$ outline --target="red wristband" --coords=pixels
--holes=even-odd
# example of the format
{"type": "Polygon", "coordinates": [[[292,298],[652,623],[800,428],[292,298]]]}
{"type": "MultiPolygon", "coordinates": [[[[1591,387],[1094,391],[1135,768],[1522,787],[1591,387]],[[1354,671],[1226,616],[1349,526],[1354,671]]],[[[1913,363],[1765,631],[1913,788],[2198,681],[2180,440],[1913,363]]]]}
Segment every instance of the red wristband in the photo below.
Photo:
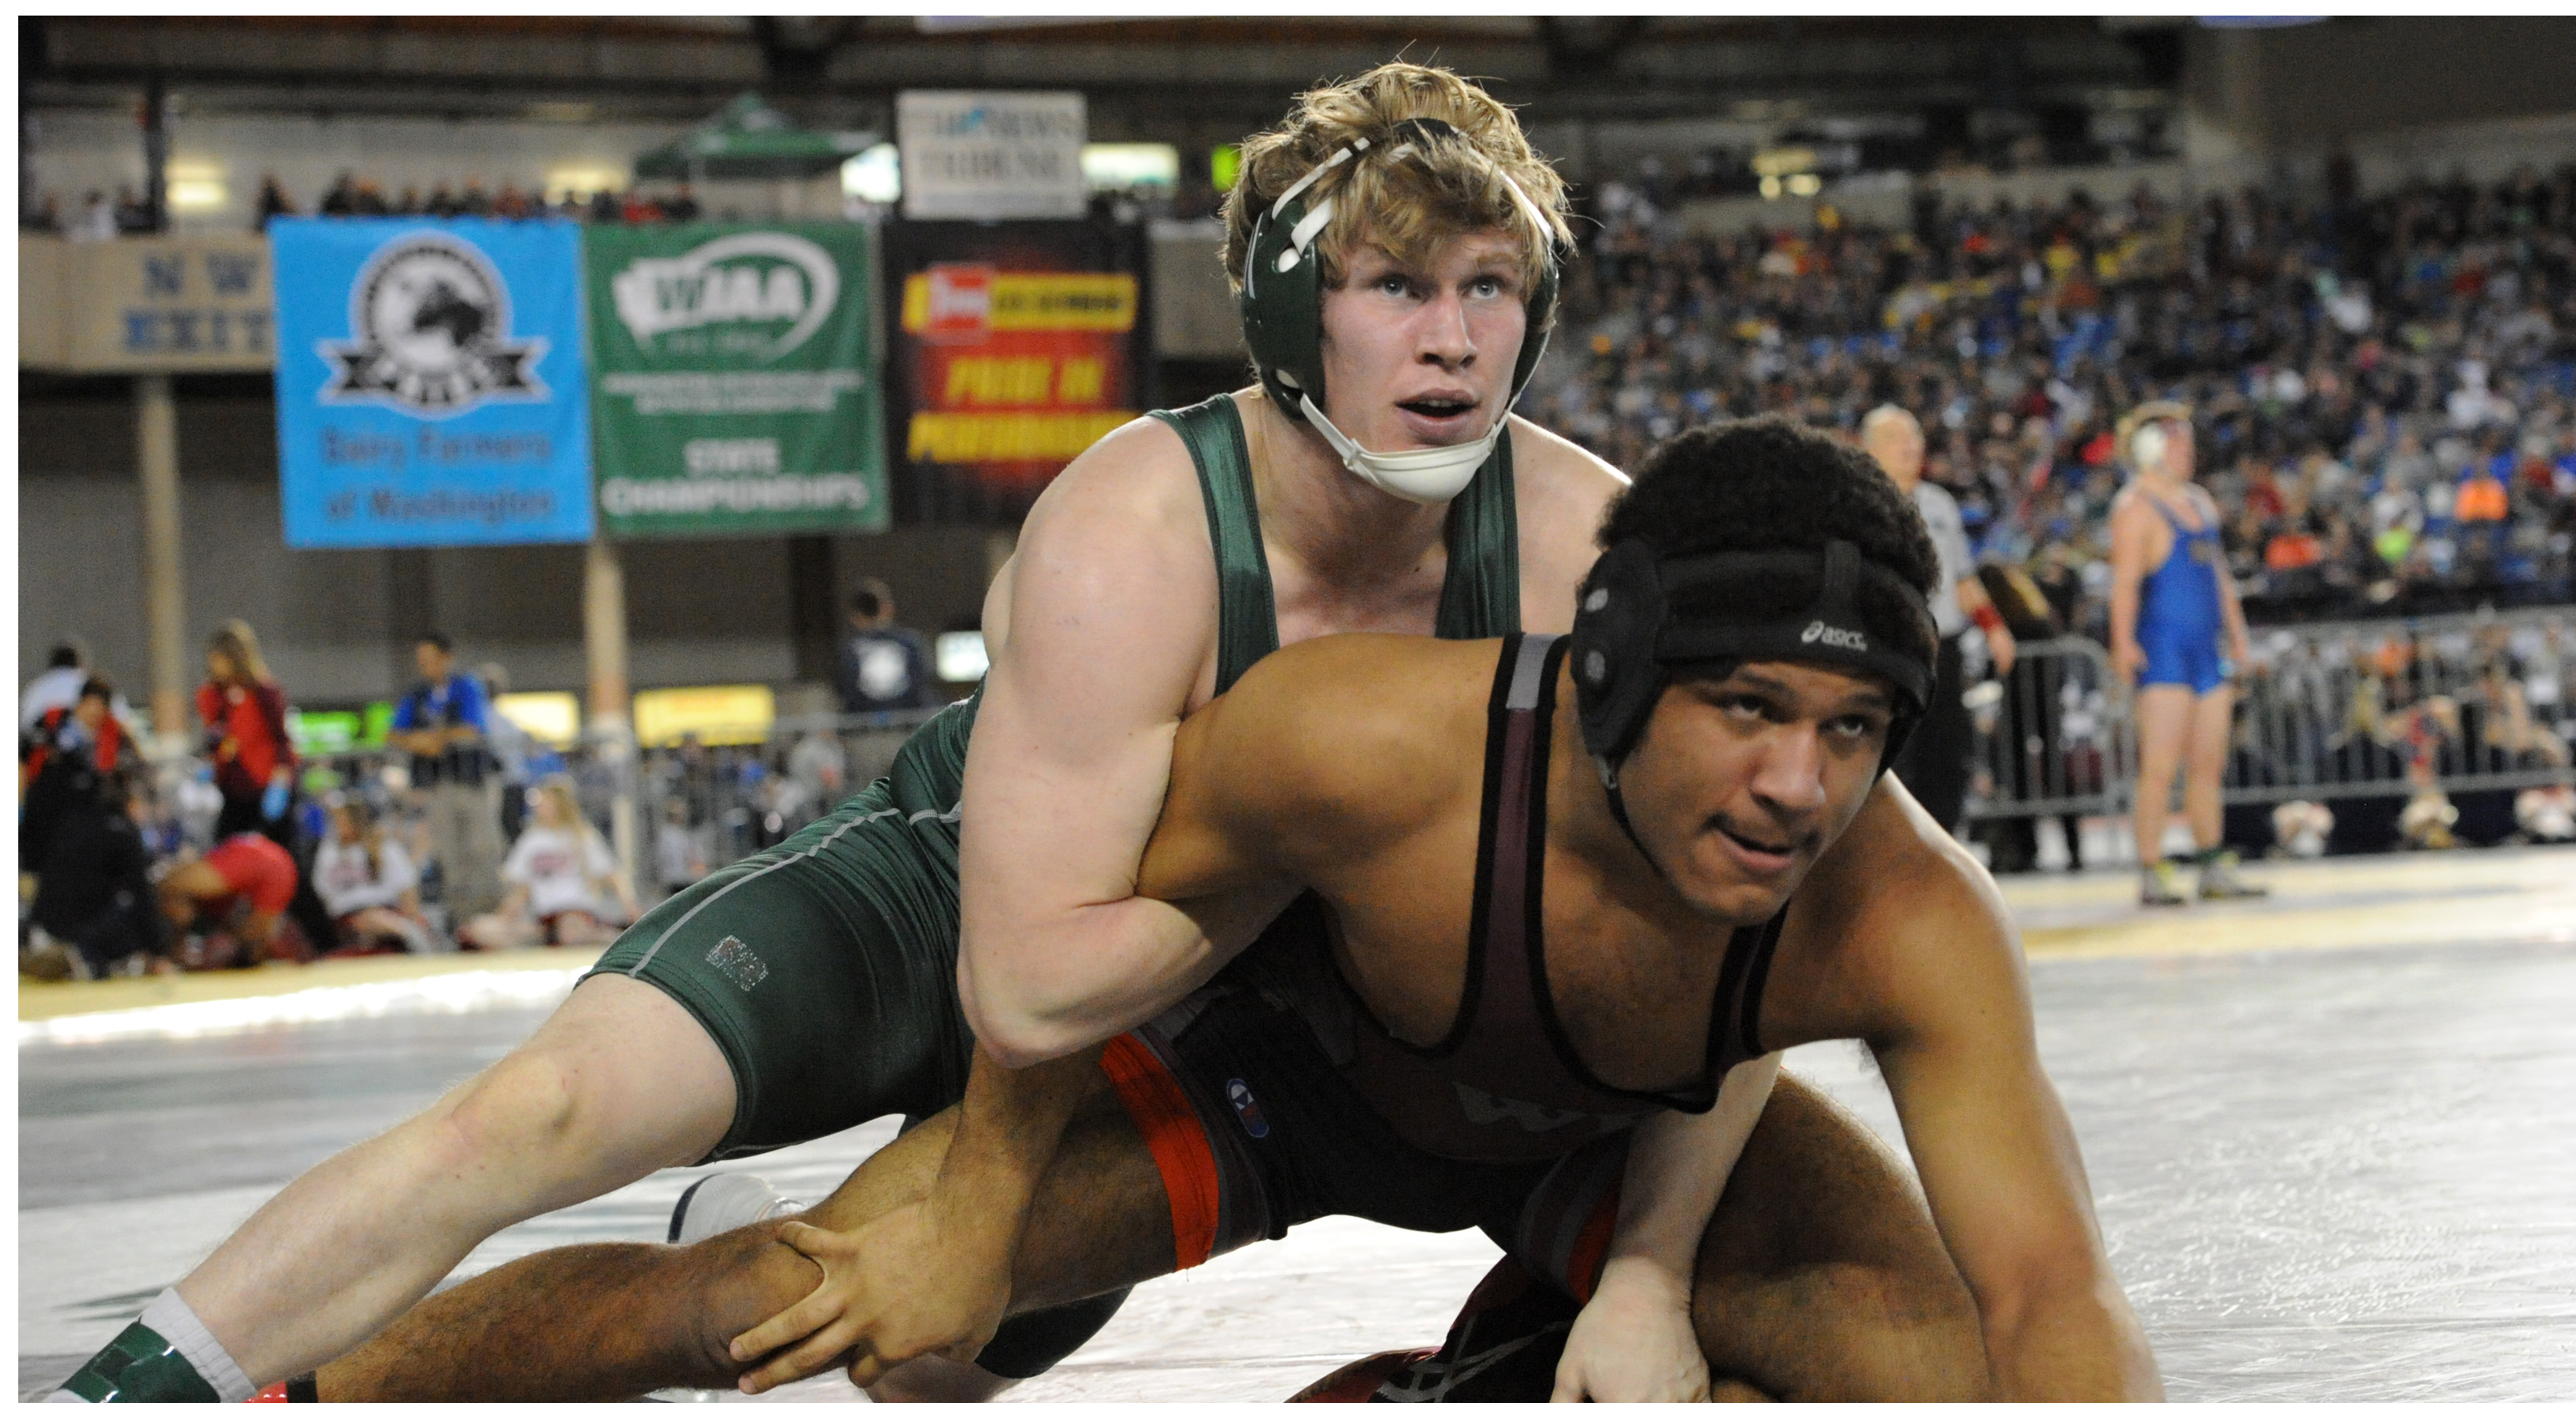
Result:
{"type": "Polygon", "coordinates": [[[1978,606],[1971,615],[1972,620],[1982,631],[1991,631],[2004,627],[2004,622],[1995,606],[1989,602],[1978,606]]]}

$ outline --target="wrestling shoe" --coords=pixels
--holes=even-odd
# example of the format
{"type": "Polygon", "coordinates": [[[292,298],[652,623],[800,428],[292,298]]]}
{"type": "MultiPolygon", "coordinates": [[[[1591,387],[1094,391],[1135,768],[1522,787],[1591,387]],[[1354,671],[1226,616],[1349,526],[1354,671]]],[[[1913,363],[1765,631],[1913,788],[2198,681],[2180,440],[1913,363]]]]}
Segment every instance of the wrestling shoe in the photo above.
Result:
{"type": "Polygon", "coordinates": [[[2187,904],[2189,897],[2176,864],[2169,860],[2161,860],[2142,868],[2140,899],[2142,906],[2177,906],[2187,904]]]}
{"type": "Polygon", "coordinates": [[[733,1229],[774,1218],[792,1215],[812,1206],[807,1202],[786,1197],[765,1179],[743,1172],[725,1172],[701,1178],[684,1190],[673,1211],[665,1241],[677,1245],[692,1244],[733,1229]]]}
{"type": "Polygon", "coordinates": [[[1515,1259],[1505,1257],[1471,1294],[1440,1350],[1393,1351],[1348,1364],[1295,1395],[1289,1403],[1544,1403],[1553,1395],[1555,1373],[1580,1304],[1536,1278],[1515,1259]]]}
{"type": "Polygon", "coordinates": [[[2233,851],[2222,848],[2203,853],[2199,860],[2198,896],[2203,900],[2262,898],[2269,895],[2268,887],[2248,882],[2240,875],[2237,856],[2233,851]]]}

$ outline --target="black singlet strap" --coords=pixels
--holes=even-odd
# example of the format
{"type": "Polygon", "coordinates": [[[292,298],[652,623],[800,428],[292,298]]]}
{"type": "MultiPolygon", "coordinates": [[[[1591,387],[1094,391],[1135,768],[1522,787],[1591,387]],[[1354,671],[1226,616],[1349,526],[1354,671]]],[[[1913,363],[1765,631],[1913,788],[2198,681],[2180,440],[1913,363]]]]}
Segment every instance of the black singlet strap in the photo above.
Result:
{"type": "Polygon", "coordinates": [[[1258,507],[1250,473],[1249,455],[1239,411],[1230,395],[1222,394],[1178,411],[1154,410],[1152,416],[1170,425],[1189,448],[1202,490],[1219,582],[1219,639],[1216,693],[1223,694],[1256,662],[1279,647],[1275,598],[1261,535],[1258,507]]]}

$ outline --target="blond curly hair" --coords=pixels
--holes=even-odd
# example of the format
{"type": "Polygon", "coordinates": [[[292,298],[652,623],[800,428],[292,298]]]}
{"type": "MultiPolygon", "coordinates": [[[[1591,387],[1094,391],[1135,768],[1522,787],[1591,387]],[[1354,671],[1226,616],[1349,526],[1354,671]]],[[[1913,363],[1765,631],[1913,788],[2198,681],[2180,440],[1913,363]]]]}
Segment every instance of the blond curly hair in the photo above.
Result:
{"type": "Polygon", "coordinates": [[[1335,212],[1315,243],[1325,287],[1342,286],[1349,253],[1363,241],[1410,265],[1426,264],[1439,244],[1463,234],[1501,228],[1521,237],[1524,288],[1535,288],[1555,248],[1572,248],[1564,181],[1529,144],[1514,112],[1477,86],[1445,68],[1394,61],[1351,80],[1304,92],[1284,122],[1243,142],[1238,180],[1225,202],[1224,270],[1239,290],[1255,219],[1283,192],[1354,141],[1367,139],[1371,158],[1403,140],[1394,129],[1404,121],[1427,118],[1447,123],[1464,138],[1417,145],[1418,154],[1401,161],[1360,158],[1325,176],[1306,196],[1309,206],[1328,195],[1335,212]],[[1532,227],[1534,209],[1546,227],[1532,227]],[[1511,191],[1516,184],[1529,209],[1511,191]]]}

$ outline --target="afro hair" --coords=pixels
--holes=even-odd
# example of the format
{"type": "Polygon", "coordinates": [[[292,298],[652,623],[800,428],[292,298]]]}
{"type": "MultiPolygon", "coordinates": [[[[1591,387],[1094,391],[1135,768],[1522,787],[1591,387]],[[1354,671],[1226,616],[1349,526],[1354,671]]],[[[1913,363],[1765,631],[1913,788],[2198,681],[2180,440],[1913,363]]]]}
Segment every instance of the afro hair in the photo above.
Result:
{"type": "MultiPolygon", "coordinates": [[[[1927,598],[1940,580],[1937,558],[1918,510],[1864,452],[1786,418],[1767,415],[1720,425],[1693,428],[1664,441],[1647,455],[1630,487],[1610,504],[1598,540],[1605,550],[1629,539],[1643,539],[1665,559],[1728,552],[1818,551],[1837,538],[1851,543],[1865,560],[1884,567],[1927,598]]],[[[1806,609],[1821,587],[1820,563],[1734,590],[1728,599],[1674,599],[1676,612],[1709,613],[1761,621],[1806,609]]],[[[1895,599],[1873,579],[1865,581],[1858,602],[1872,632],[1904,643],[1929,667],[1938,643],[1918,602],[1895,599]]]]}

